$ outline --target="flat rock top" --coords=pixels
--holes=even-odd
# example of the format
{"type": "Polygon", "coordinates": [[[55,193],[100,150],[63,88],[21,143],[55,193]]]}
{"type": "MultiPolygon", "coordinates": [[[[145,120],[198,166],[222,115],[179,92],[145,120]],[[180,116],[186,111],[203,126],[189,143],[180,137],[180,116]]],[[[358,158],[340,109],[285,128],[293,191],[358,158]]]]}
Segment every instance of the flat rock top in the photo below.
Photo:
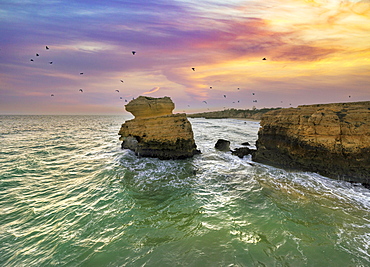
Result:
{"type": "Polygon", "coordinates": [[[175,106],[171,99],[168,97],[159,98],[155,98],[149,97],[141,96],[129,102],[125,107],[127,111],[131,113],[137,118],[145,118],[163,116],[167,115],[171,115],[173,110],[175,106]]]}

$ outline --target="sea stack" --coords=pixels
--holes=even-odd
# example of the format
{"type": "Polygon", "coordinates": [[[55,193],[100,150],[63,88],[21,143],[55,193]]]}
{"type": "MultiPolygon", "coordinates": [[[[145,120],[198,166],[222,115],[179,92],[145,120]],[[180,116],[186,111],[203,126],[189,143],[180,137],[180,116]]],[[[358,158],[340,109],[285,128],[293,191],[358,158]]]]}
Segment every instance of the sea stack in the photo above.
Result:
{"type": "Polygon", "coordinates": [[[171,114],[175,106],[170,97],[156,98],[141,96],[128,103],[125,107],[127,111],[133,114],[135,118],[124,123],[121,127],[119,134],[123,149],[131,149],[136,155],[144,157],[155,157],[161,159],[184,159],[200,153],[196,146],[193,135],[192,127],[185,114],[171,114]]]}
{"type": "Polygon", "coordinates": [[[310,105],[300,106],[293,108],[282,109],[268,112],[262,118],[260,123],[261,127],[258,134],[257,150],[253,155],[254,161],[287,168],[300,169],[319,173],[328,177],[342,180],[370,185],[370,101],[360,102],[310,105]]]}

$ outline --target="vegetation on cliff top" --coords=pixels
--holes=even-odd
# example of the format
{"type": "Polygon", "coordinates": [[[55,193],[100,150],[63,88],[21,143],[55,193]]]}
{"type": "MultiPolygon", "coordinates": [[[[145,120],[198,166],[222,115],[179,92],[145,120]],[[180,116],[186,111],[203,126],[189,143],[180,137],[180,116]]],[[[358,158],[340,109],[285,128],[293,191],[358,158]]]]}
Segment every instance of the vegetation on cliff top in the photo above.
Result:
{"type": "Polygon", "coordinates": [[[187,114],[188,117],[193,118],[202,118],[213,119],[232,118],[236,118],[251,119],[260,120],[263,114],[264,114],[269,111],[280,109],[281,108],[274,108],[252,109],[253,110],[245,109],[247,110],[241,109],[235,109],[231,108],[233,109],[228,109],[220,111],[205,112],[201,113],[187,114]]]}

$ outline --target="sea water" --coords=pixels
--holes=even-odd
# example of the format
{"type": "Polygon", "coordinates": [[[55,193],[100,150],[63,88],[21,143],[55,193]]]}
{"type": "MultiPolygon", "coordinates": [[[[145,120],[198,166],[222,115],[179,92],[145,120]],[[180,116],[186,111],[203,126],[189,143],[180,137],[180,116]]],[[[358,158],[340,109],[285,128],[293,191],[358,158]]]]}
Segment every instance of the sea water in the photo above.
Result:
{"type": "Polygon", "coordinates": [[[228,153],[214,150],[214,145],[219,138],[231,140],[231,148],[240,147],[240,143],[248,141],[253,147],[257,138],[259,122],[228,119],[211,120],[201,119],[190,119],[193,128],[196,144],[203,153],[186,160],[163,160],[136,157],[132,151],[120,149],[118,131],[125,118],[121,116],[0,116],[0,266],[288,266],[370,266],[370,191],[361,186],[326,178],[314,173],[284,170],[253,162],[250,157],[239,158],[228,153]]]}

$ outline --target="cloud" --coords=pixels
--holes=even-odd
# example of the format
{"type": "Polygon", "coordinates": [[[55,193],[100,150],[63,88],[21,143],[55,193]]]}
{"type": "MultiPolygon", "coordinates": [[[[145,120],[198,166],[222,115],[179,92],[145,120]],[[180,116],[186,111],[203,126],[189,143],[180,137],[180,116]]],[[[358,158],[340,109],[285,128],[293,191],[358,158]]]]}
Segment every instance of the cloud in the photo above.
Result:
{"type": "Polygon", "coordinates": [[[141,93],[144,94],[150,94],[156,92],[161,88],[157,86],[153,88],[147,92],[141,93]]]}

